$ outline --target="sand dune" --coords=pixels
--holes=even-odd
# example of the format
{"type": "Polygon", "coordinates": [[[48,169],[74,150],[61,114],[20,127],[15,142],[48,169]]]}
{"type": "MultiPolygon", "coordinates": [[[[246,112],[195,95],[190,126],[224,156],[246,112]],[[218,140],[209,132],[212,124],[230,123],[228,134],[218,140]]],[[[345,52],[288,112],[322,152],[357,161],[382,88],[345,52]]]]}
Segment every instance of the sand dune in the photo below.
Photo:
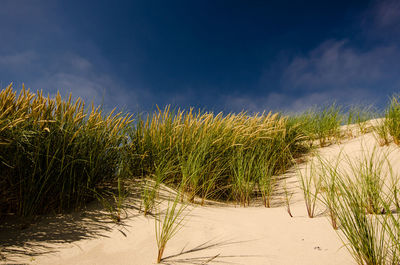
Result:
{"type": "MultiPolygon", "coordinates": [[[[256,204],[246,208],[225,204],[216,204],[204,206],[188,206],[184,226],[168,243],[164,255],[163,264],[273,264],[281,265],[304,264],[356,264],[352,257],[339,238],[338,232],[332,229],[328,218],[323,212],[323,207],[318,207],[316,218],[308,218],[295,172],[289,172],[288,176],[296,192],[291,205],[293,219],[289,216],[284,205],[277,200],[277,207],[265,208],[256,204]]],[[[79,264],[83,265],[118,264],[134,264],[143,265],[156,263],[157,253],[154,217],[144,217],[134,208],[127,210],[127,216],[120,225],[110,222],[96,210],[96,205],[84,212],[54,217],[44,217],[36,224],[22,230],[18,227],[6,230],[4,225],[0,234],[3,247],[2,254],[6,259],[0,262],[1,264],[14,263],[39,264],[79,264]]],[[[400,168],[396,163],[400,157],[400,153],[394,145],[387,147],[379,147],[371,132],[318,150],[320,155],[330,160],[340,153],[346,154],[353,159],[357,159],[365,149],[371,149],[375,146],[382,151],[390,152],[390,159],[395,170],[399,172],[400,168]]],[[[299,166],[304,169],[313,159],[299,166]]]]}

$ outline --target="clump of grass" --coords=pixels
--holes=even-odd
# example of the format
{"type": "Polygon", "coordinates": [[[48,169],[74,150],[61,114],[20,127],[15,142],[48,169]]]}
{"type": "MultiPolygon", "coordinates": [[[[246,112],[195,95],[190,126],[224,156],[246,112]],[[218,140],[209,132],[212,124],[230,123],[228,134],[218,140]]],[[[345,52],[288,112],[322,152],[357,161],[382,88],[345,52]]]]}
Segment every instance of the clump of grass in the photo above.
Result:
{"type": "Polygon", "coordinates": [[[358,264],[362,265],[367,264],[386,264],[385,260],[388,255],[388,247],[386,240],[385,228],[383,230],[377,217],[368,215],[365,210],[365,203],[363,199],[362,191],[358,188],[356,183],[342,179],[340,179],[338,187],[341,195],[337,201],[337,205],[336,212],[341,225],[341,231],[348,243],[346,246],[348,248],[358,264]]]}
{"type": "Polygon", "coordinates": [[[373,127],[373,131],[376,133],[374,135],[380,146],[382,146],[389,145],[390,141],[390,137],[389,128],[387,122],[387,120],[381,120],[377,125],[373,127]]]}
{"type": "Polygon", "coordinates": [[[368,122],[368,121],[377,117],[377,113],[372,106],[365,106],[367,107],[359,106],[354,106],[349,109],[347,115],[347,124],[349,136],[353,136],[353,132],[352,131],[349,127],[354,124],[356,124],[358,128],[360,133],[363,134],[370,132],[373,128],[368,122]]]}
{"type": "Polygon", "coordinates": [[[290,206],[290,204],[293,194],[293,192],[289,191],[287,186],[287,182],[285,178],[284,183],[283,189],[284,191],[284,200],[286,207],[286,209],[290,217],[293,217],[290,206]]]}
{"type": "Polygon", "coordinates": [[[80,99],[73,101],[71,95],[65,101],[59,94],[54,98],[46,97],[39,91],[35,94],[23,88],[18,96],[11,85],[0,92],[0,193],[0,208],[1,214],[14,213],[21,216],[27,216],[79,207],[86,201],[95,197],[95,190],[125,174],[125,170],[121,172],[120,167],[124,154],[124,145],[127,139],[125,132],[131,122],[131,117],[122,115],[122,113],[104,115],[99,107],[92,106],[88,112],[84,107],[84,102],[80,99]]]}
{"type": "Polygon", "coordinates": [[[322,178],[318,177],[317,171],[316,164],[312,163],[304,169],[304,173],[302,170],[298,170],[299,176],[300,187],[303,192],[307,213],[310,218],[314,218],[318,199],[318,195],[320,194],[322,186],[322,178]]]}
{"type": "Polygon", "coordinates": [[[357,184],[360,189],[361,195],[361,199],[364,203],[364,205],[366,212],[372,214],[372,213],[376,214],[380,213],[383,209],[381,202],[382,201],[384,180],[387,179],[387,174],[388,172],[384,169],[385,163],[387,160],[387,155],[378,152],[375,147],[370,154],[364,154],[364,157],[360,158],[360,161],[356,162],[347,159],[352,172],[357,178],[357,184]]]}
{"type": "MultiPolygon", "coordinates": [[[[194,202],[196,194],[202,193],[202,197],[206,198],[208,193],[206,188],[208,179],[203,179],[204,174],[206,174],[208,170],[209,164],[207,160],[208,148],[210,148],[210,144],[205,136],[205,139],[200,142],[196,146],[192,146],[193,150],[185,152],[179,157],[180,170],[182,174],[182,183],[184,183],[183,188],[188,197],[189,202],[194,202]]],[[[209,179],[211,185],[213,179],[209,179]]]]}
{"type": "Polygon", "coordinates": [[[400,219],[398,213],[396,214],[391,211],[390,204],[385,204],[386,211],[386,215],[381,222],[382,226],[386,233],[386,238],[388,238],[387,244],[388,248],[388,255],[387,259],[389,260],[388,264],[400,264],[400,219]]]}
{"type": "Polygon", "coordinates": [[[164,215],[164,219],[160,217],[161,213],[156,214],[155,226],[155,230],[157,246],[158,248],[157,263],[161,263],[165,248],[170,239],[175,236],[178,231],[182,228],[183,222],[186,216],[182,215],[187,207],[185,204],[179,204],[179,199],[180,195],[178,193],[177,195],[172,203],[169,200],[168,206],[164,215]]]}
{"type": "Polygon", "coordinates": [[[285,171],[292,163],[292,159],[308,151],[307,147],[304,142],[305,136],[300,129],[300,125],[292,122],[286,118],[272,113],[250,116],[245,113],[223,115],[204,112],[173,110],[167,107],[163,111],[159,110],[145,120],[140,120],[131,134],[132,139],[131,150],[132,156],[131,167],[141,166],[143,174],[149,176],[154,176],[153,162],[167,149],[171,152],[170,159],[175,158],[171,164],[178,170],[166,179],[170,185],[181,188],[184,195],[192,203],[196,197],[200,197],[203,204],[206,199],[235,200],[245,206],[256,193],[254,189],[259,188],[265,199],[267,205],[272,194],[271,190],[278,183],[271,177],[285,171]]]}
{"type": "Polygon", "coordinates": [[[320,172],[319,172],[322,183],[322,190],[321,194],[322,200],[327,209],[330,220],[332,226],[336,231],[338,228],[338,220],[336,210],[337,206],[338,208],[337,201],[337,197],[339,196],[338,181],[340,177],[339,165],[340,159],[335,162],[330,161],[326,160],[319,156],[316,158],[318,159],[320,172]]]}
{"type": "Polygon", "coordinates": [[[154,180],[148,179],[144,179],[141,191],[141,204],[140,211],[142,211],[145,216],[152,212],[155,206],[158,191],[160,183],[157,178],[154,180]]]}
{"type": "Polygon", "coordinates": [[[395,206],[397,211],[399,211],[400,209],[399,192],[400,194],[399,186],[399,182],[400,180],[398,175],[393,173],[392,169],[390,167],[391,175],[390,173],[391,178],[390,182],[389,191],[391,193],[393,205],[395,206]]]}
{"type": "Polygon", "coordinates": [[[161,183],[166,183],[169,176],[173,175],[176,171],[174,163],[174,158],[170,157],[170,151],[168,150],[163,151],[160,155],[156,160],[154,164],[154,173],[148,178],[143,181],[142,191],[141,196],[143,209],[142,210],[145,216],[150,213],[151,213],[155,206],[156,201],[160,187],[161,183]]]}
{"type": "Polygon", "coordinates": [[[400,145],[400,108],[399,97],[397,96],[393,96],[391,100],[390,104],[386,111],[385,116],[385,125],[387,126],[389,133],[393,138],[393,140],[396,145],[400,145]]]}
{"type": "Polygon", "coordinates": [[[321,108],[315,107],[299,115],[293,117],[294,120],[301,125],[303,132],[308,136],[311,141],[311,144],[316,141],[318,142],[321,147],[328,145],[333,141],[340,138],[340,127],[342,119],[341,107],[335,104],[321,108]]]}
{"type": "Polygon", "coordinates": [[[391,207],[396,204],[394,197],[389,193],[384,192],[382,182],[388,178],[388,173],[391,177],[390,186],[397,184],[397,177],[393,175],[390,164],[388,161],[388,154],[384,153],[378,153],[378,149],[374,149],[370,152],[364,152],[357,162],[351,161],[347,155],[342,161],[339,154],[338,160],[335,163],[319,158],[320,166],[322,169],[321,174],[328,187],[328,191],[324,198],[325,203],[328,207],[332,207],[332,211],[340,225],[338,234],[358,264],[362,265],[369,264],[398,264],[399,260],[399,220],[397,214],[394,214],[391,207]],[[338,170],[338,166],[339,162],[343,162],[350,167],[338,170]]]}

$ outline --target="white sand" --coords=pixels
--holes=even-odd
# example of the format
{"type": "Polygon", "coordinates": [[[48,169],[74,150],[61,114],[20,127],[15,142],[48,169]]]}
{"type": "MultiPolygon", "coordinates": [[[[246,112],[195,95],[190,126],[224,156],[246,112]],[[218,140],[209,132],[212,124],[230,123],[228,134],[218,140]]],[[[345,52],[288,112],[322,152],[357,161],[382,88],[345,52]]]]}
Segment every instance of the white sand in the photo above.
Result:
{"type": "MultiPolygon", "coordinates": [[[[298,187],[291,206],[294,217],[289,216],[284,205],[275,208],[222,206],[220,205],[188,207],[190,211],[181,230],[168,242],[164,255],[163,264],[277,264],[300,264],[356,264],[348,251],[343,245],[336,231],[332,229],[328,217],[317,210],[318,216],[312,219],[307,217],[306,209],[298,187]]],[[[26,249],[22,249],[22,254],[16,255],[3,250],[3,254],[9,259],[0,264],[14,263],[63,265],[74,264],[97,265],[104,264],[136,264],[140,265],[155,264],[157,253],[154,218],[141,216],[132,208],[128,213],[128,218],[123,221],[123,225],[107,224],[107,230],[96,224],[96,232],[87,239],[75,240],[73,235],[70,235],[71,243],[63,242],[57,244],[55,239],[41,242],[34,232],[40,230],[40,224],[23,230],[27,236],[26,249]],[[53,253],[31,256],[23,255],[47,250],[53,253]],[[41,246],[35,248],[35,244],[41,246]]],[[[377,142],[370,132],[369,134],[320,149],[320,154],[324,157],[335,157],[341,151],[356,159],[362,148],[372,149],[377,142]]],[[[80,218],[76,229],[73,222],[68,222],[64,220],[57,228],[62,234],[68,229],[83,235],[91,229],[90,221],[80,218]]],[[[396,170],[400,169],[395,161],[399,161],[400,153],[397,147],[392,145],[388,147],[379,147],[380,150],[394,150],[390,157],[396,170]]],[[[8,231],[1,231],[3,239],[8,231]]]]}

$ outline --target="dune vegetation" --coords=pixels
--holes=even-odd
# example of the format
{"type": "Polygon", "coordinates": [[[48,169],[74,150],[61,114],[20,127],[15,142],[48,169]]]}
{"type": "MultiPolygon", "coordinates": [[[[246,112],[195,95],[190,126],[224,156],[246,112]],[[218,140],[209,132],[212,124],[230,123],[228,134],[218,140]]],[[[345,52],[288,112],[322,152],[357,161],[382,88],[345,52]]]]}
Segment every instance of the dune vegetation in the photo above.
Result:
{"type": "Polygon", "coordinates": [[[28,90],[22,89],[19,95],[10,86],[0,92],[0,208],[1,214],[16,214],[22,216],[29,216],[42,213],[57,212],[81,206],[93,197],[96,188],[116,179],[123,163],[123,158],[120,151],[127,142],[126,133],[131,117],[111,113],[105,116],[99,107],[91,106],[90,110],[86,111],[84,102],[79,99],[73,101],[71,95],[66,101],[58,94],[54,99],[43,96],[42,92],[33,93],[28,90]]]}
{"type": "MultiPolygon", "coordinates": [[[[180,217],[185,207],[178,203],[203,205],[210,200],[230,202],[246,207],[259,200],[266,207],[273,207],[275,195],[284,193],[287,210],[290,215],[290,200],[292,195],[288,189],[284,173],[303,160],[306,155],[311,155],[313,150],[353,137],[356,131],[361,134],[373,131],[380,145],[400,144],[400,105],[398,96],[394,96],[384,113],[380,114],[370,108],[361,107],[345,109],[335,104],[311,110],[295,115],[268,112],[251,115],[245,112],[225,114],[166,107],[147,115],[133,115],[114,112],[104,113],[101,107],[91,105],[87,107],[82,99],[62,98],[58,93],[54,98],[22,89],[18,95],[11,85],[0,91],[0,221],[10,214],[25,218],[40,214],[59,213],[80,208],[93,199],[100,199],[109,210],[114,221],[119,222],[127,193],[125,184],[136,185],[140,192],[140,207],[144,215],[157,212],[157,202],[160,188],[165,185],[175,190],[177,195],[166,211],[165,218],[156,217],[156,236],[158,248],[158,262],[160,262],[167,242],[179,229],[184,217],[180,217]],[[366,121],[374,118],[382,118],[374,125],[366,121]],[[108,193],[114,199],[111,203],[105,198],[108,193]]],[[[358,264],[399,264],[400,255],[400,226],[397,211],[400,207],[399,178],[391,169],[386,155],[374,150],[356,161],[346,161],[346,157],[339,156],[337,161],[327,161],[316,156],[316,162],[311,164],[306,174],[299,174],[299,185],[303,192],[309,217],[314,217],[316,203],[321,202],[325,206],[333,228],[336,229],[358,264]],[[339,159],[347,163],[347,171],[339,168],[339,159]]]]}

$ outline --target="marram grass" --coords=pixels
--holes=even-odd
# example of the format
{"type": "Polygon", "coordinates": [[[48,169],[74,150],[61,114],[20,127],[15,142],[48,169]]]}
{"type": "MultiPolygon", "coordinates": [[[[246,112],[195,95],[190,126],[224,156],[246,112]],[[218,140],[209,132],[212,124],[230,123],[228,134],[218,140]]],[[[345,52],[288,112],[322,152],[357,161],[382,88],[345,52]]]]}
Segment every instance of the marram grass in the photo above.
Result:
{"type": "Polygon", "coordinates": [[[53,98],[43,96],[42,92],[33,93],[23,88],[18,96],[11,85],[0,92],[0,211],[1,215],[10,213],[26,216],[42,213],[55,212],[77,207],[95,196],[94,190],[99,186],[114,180],[121,174],[122,147],[127,138],[125,132],[131,120],[130,116],[124,116],[120,113],[104,115],[100,109],[93,106],[87,111],[84,103],[81,99],[73,100],[71,94],[66,101],[58,94],[53,98]]]}
{"type": "Polygon", "coordinates": [[[131,171],[144,175],[155,175],[156,169],[168,164],[168,169],[163,169],[169,173],[165,175],[164,182],[180,188],[185,197],[191,202],[196,197],[200,198],[202,203],[208,199],[233,200],[245,206],[249,204],[251,199],[258,194],[262,194],[265,206],[270,206],[271,197],[277,183],[274,176],[284,172],[292,164],[293,158],[305,153],[307,149],[304,135],[297,124],[278,114],[266,113],[250,116],[245,113],[223,115],[219,114],[196,112],[192,109],[188,111],[178,110],[171,110],[168,106],[163,111],[159,110],[145,119],[138,119],[136,126],[131,133],[130,160],[131,171]]]}
{"type": "MultiPolygon", "coordinates": [[[[55,212],[79,206],[99,192],[95,189],[129,174],[130,178],[153,178],[155,186],[142,190],[143,212],[151,212],[157,195],[157,190],[160,183],[179,188],[183,198],[193,203],[196,199],[203,205],[208,199],[234,201],[244,206],[249,205],[254,197],[260,197],[265,207],[270,207],[277,189],[282,187],[282,179],[278,176],[292,166],[296,158],[307,153],[313,141],[325,146],[340,136],[339,126],[344,120],[341,107],[334,104],[321,109],[314,109],[298,116],[284,116],[278,113],[266,113],[250,115],[244,112],[236,114],[227,114],[166,108],[145,117],[138,116],[134,124],[130,116],[112,112],[105,115],[98,106],[86,108],[82,100],[63,99],[59,94],[54,98],[44,97],[41,92],[33,93],[24,89],[18,94],[10,86],[0,92],[0,145],[1,189],[0,209],[2,214],[14,213],[25,216],[38,213],[55,212]]],[[[365,117],[353,112],[351,120],[364,121],[365,117]]],[[[390,113],[396,113],[396,100],[392,101],[390,113]]],[[[394,139],[394,129],[387,130],[394,139]]],[[[386,115],[395,121],[396,114],[386,115]]],[[[389,123],[385,123],[385,127],[392,128],[389,123]]]]}
{"type": "Polygon", "coordinates": [[[375,148],[369,152],[365,151],[356,163],[347,156],[338,155],[337,161],[328,161],[318,157],[319,176],[326,187],[322,200],[326,206],[334,228],[338,230],[338,234],[358,265],[393,264],[399,264],[400,260],[399,234],[400,235],[398,214],[395,209],[397,203],[395,197],[391,193],[396,190],[391,187],[398,184],[398,180],[391,168],[388,158],[388,153],[380,152],[375,148]],[[383,182],[389,183],[389,189],[385,189],[383,182]],[[338,167],[339,163],[344,163],[345,167],[338,167]]]}
{"type": "MultiPolygon", "coordinates": [[[[82,99],[73,100],[71,95],[65,100],[58,94],[53,98],[43,96],[42,92],[33,93],[23,88],[18,95],[10,86],[0,92],[0,215],[16,214],[24,217],[43,213],[58,212],[81,206],[90,199],[101,196],[101,189],[111,184],[118,184],[118,193],[114,197],[115,204],[109,205],[109,210],[115,221],[120,221],[126,195],[122,185],[124,178],[141,178],[145,180],[141,194],[143,214],[153,213],[156,209],[161,183],[177,188],[179,194],[168,208],[165,217],[156,219],[156,236],[158,248],[158,262],[161,261],[166,244],[177,232],[182,224],[184,207],[179,207],[179,200],[204,204],[208,200],[230,200],[247,207],[255,197],[261,197],[264,205],[270,208],[276,191],[283,186],[286,208],[291,217],[290,200],[292,195],[280,175],[294,164],[295,159],[307,153],[314,143],[326,146],[342,137],[340,128],[346,121],[342,108],[334,104],[321,109],[314,109],[300,115],[288,117],[277,113],[264,113],[251,116],[244,112],[237,114],[227,114],[165,108],[143,118],[138,115],[136,123],[132,123],[132,116],[112,112],[105,115],[98,106],[86,108],[82,99]]],[[[309,175],[299,175],[309,216],[313,218],[318,198],[326,205],[333,228],[337,229],[358,264],[399,264],[400,245],[399,218],[396,212],[400,207],[399,178],[390,170],[386,172],[383,167],[387,160],[386,155],[380,156],[375,149],[369,156],[363,156],[359,162],[348,161],[349,171],[339,170],[338,161],[333,163],[317,158],[320,165],[309,168],[309,175]],[[382,178],[390,177],[390,184],[386,192],[382,178]]],[[[400,138],[400,101],[395,95],[386,111],[384,120],[374,129],[381,145],[388,145],[392,139],[399,146],[400,138]]],[[[348,112],[347,125],[356,123],[361,134],[371,130],[364,121],[377,116],[368,109],[353,108],[348,112]]]]}

